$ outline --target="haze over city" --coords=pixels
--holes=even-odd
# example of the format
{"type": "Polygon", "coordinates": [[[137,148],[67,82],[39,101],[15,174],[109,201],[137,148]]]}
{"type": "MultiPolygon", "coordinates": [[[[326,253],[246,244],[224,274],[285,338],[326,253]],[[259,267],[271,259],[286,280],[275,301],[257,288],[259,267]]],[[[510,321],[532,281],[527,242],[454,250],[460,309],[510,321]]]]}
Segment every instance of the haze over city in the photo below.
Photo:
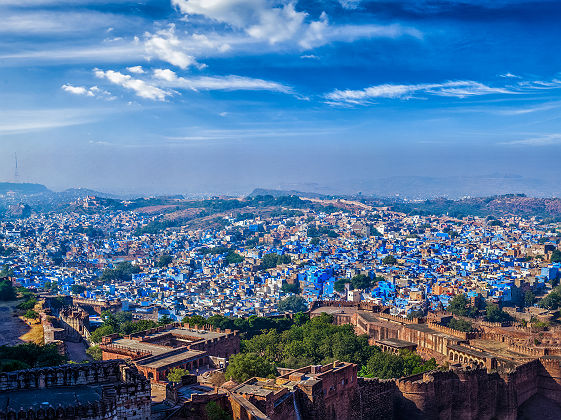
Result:
{"type": "Polygon", "coordinates": [[[1,138],[0,179],[14,180],[14,153],[18,153],[20,181],[43,183],[55,191],[77,186],[118,193],[247,193],[256,187],[339,193],[392,194],[384,186],[393,185],[396,193],[408,194],[406,185],[415,184],[419,195],[449,195],[451,186],[465,185],[460,194],[523,192],[542,196],[559,195],[559,184],[561,56],[559,50],[561,7],[558,1],[503,0],[497,1],[364,1],[182,0],[160,1],[95,0],[35,0],[25,2],[2,0],[0,4],[0,134],[1,138]]]}

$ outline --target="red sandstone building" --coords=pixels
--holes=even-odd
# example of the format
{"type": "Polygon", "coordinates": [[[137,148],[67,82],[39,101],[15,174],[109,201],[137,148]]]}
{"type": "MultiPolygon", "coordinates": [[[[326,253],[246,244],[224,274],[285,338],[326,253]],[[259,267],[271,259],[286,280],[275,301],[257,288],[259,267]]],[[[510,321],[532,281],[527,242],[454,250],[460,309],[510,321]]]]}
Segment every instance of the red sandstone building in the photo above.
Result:
{"type": "Polygon", "coordinates": [[[171,369],[176,368],[182,368],[195,373],[217,367],[224,367],[228,358],[232,355],[239,352],[240,344],[240,339],[237,331],[228,330],[224,331],[210,328],[192,327],[187,324],[175,323],[165,326],[151,329],[120,338],[116,335],[104,337],[101,345],[103,360],[118,359],[131,359],[141,373],[153,382],[163,382],[171,369]]]}

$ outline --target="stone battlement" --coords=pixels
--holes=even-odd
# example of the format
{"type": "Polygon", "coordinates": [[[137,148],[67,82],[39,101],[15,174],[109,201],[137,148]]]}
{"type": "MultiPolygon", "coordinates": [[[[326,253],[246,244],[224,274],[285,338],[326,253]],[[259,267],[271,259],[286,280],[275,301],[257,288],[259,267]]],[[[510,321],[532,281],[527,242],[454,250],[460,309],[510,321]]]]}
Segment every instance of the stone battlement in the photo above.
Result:
{"type": "Polygon", "coordinates": [[[443,333],[465,340],[478,338],[481,334],[478,332],[465,332],[453,329],[430,321],[427,324],[430,328],[443,333]]]}
{"type": "Polygon", "coordinates": [[[109,361],[84,364],[71,364],[54,367],[30,369],[0,374],[0,391],[6,399],[6,405],[0,408],[0,419],[16,419],[21,420],[34,419],[85,419],[89,420],[124,419],[146,420],[150,418],[150,383],[139,373],[135,367],[122,361],[109,361]],[[79,398],[83,393],[84,399],[79,398]]]}

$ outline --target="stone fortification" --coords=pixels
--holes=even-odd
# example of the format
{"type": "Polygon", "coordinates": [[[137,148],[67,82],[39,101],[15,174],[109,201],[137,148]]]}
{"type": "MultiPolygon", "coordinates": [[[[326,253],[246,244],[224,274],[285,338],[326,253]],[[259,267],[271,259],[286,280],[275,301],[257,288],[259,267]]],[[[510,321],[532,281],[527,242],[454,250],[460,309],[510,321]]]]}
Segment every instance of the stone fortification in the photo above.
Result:
{"type": "Polygon", "coordinates": [[[74,364],[55,367],[24,370],[0,374],[0,419],[28,420],[35,419],[76,419],[97,420],[112,419],[145,420],[150,418],[150,384],[132,365],[119,361],[110,361],[85,364],[74,364]]]}

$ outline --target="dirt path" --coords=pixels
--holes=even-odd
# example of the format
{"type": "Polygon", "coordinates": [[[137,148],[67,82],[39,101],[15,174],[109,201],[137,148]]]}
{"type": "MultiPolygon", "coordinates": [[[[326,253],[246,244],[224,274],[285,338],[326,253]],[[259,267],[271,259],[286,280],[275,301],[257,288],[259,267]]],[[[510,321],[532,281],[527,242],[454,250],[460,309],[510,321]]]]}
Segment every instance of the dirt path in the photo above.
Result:
{"type": "Polygon", "coordinates": [[[89,361],[93,360],[86,354],[87,345],[83,342],[76,343],[67,341],[65,343],[68,356],[69,360],[76,362],[89,361]]]}
{"type": "Polygon", "coordinates": [[[0,302],[0,345],[15,345],[24,343],[25,341],[19,337],[29,332],[31,329],[27,324],[16,316],[15,309],[19,301],[12,301],[10,302],[0,302]]]}

